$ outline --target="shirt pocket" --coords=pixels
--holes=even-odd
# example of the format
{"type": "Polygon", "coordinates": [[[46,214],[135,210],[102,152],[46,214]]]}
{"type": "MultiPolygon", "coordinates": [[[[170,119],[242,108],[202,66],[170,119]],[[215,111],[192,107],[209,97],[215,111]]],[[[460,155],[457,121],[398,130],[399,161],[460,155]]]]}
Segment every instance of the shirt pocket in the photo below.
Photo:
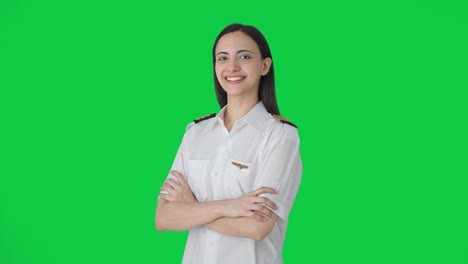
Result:
{"type": "Polygon", "coordinates": [[[207,198],[206,179],[208,171],[207,169],[208,165],[208,160],[188,160],[188,172],[187,177],[189,186],[199,202],[206,202],[207,198]]]}
{"type": "Polygon", "coordinates": [[[255,171],[256,167],[254,163],[230,159],[226,165],[226,171],[224,185],[225,193],[231,198],[236,198],[241,196],[251,191],[255,180],[255,171]]]}

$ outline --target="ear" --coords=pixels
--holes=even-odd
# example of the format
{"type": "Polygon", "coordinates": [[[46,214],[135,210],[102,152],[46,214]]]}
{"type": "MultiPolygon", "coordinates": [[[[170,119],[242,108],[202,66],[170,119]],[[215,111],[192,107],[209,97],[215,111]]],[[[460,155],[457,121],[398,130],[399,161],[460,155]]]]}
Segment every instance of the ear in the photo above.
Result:
{"type": "Polygon", "coordinates": [[[262,65],[262,71],[261,75],[264,76],[269,72],[272,62],[272,59],[268,57],[264,59],[262,65]]]}

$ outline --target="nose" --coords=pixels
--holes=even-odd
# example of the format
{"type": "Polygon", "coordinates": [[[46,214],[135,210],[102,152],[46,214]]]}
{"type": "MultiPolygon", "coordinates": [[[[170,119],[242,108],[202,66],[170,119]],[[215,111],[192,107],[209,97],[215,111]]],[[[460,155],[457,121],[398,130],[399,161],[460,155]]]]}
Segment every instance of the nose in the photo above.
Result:
{"type": "Polygon", "coordinates": [[[238,60],[234,59],[230,59],[232,60],[229,60],[227,69],[229,70],[227,71],[233,72],[238,71],[240,69],[238,60]]]}

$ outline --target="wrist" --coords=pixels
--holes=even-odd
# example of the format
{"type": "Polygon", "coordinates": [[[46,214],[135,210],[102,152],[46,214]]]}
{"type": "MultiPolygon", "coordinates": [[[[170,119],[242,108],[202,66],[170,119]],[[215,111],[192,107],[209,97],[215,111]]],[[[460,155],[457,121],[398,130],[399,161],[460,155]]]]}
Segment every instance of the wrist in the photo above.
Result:
{"type": "Polygon", "coordinates": [[[212,201],[203,203],[199,203],[199,206],[202,207],[206,208],[208,212],[214,214],[214,218],[218,218],[226,216],[227,212],[227,209],[225,205],[225,200],[218,200],[216,201],[212,201]]]}

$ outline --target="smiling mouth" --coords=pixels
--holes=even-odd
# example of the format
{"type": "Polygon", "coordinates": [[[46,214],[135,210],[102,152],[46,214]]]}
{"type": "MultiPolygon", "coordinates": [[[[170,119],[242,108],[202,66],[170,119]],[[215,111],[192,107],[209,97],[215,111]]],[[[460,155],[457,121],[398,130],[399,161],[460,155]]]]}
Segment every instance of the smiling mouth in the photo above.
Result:
{"type": "Polygon", "coordinates": [[[228,81],[239,81],[245,79],[245,77],[243,76],[234,76],[230,77],[226,77],[224,78],[228,81]]]}

